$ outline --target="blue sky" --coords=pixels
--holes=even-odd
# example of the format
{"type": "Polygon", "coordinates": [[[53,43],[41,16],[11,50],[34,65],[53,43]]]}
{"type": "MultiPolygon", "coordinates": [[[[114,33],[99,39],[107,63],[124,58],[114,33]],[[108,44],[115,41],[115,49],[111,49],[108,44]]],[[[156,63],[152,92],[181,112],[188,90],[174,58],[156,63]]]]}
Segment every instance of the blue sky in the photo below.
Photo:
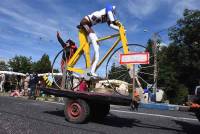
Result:
{"type": "MultiPolygon", "coordinates": [[[[39,59],[45,53],[49,54],[52,61],[54,56],[61,48],[56,38],[56,31],[60,31],[62,36],[64,39],[71,38],[78,44],[78,33],[76,27],[84,16],[103,8],[109,3],[116,5],[117,9],[118,17],[125,26],[127,30],[128,43],[134,43],[145,44],[152,34],[152,33],[171,26],[177,22],[175,21],[182,16],[182,13],[185,8],[194,9],[198,9],[200,6],[200,0],[110,0],[112,1],[104,0],[1,0],[0,9],[0,58],[7,59],[11,58],[17,55],[31,56],[34,61],[39,59]],[[144,32],[144,28],[149,31],[144,32]]],[[[98,37],[116,32],[106,26],[108,24],[102,24],[94,27],[98,37]]],[[[167,43],[167,32],[162,33],[163,41],[167,43]]]]}

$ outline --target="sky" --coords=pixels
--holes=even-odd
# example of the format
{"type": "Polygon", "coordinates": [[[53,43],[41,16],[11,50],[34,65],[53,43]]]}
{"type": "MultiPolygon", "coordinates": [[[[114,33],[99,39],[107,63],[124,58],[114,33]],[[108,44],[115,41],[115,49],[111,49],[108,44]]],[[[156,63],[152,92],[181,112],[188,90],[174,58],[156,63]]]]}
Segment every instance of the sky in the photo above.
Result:
{"type": "MultiPolygon", "coordinates": [[[[16,55],[20,55],[32,57],[33,61],[39,60],[44,53],[49,54],[51,61],[61,48],[56,37],[56,31],[60,32],[63,39],[65,40],[69,38],[76,42],[77,46],[79,45],[78,36],[78,31],[76,27],[84,16],[103,8],[108,4],[112,4],[116,6],[117,13],[117,17],[125,27],[127,31],[127,38],[129,43],[136,43],[145,45],[148,39],[152,37],[152,33],[165,29],[175,24],[177,20],[182,17],[183,10],[186,8],[191,9],[200,9],[200,0],[109,0],[39,0],[1,0],[0,7],[0,59],[8,60],[16,55]]],[[[94,29],[98,37],[100,37],[114,33],[116,32],[111,29],[106,24],[94,25],[94,29]]],[[[164,43],[165,44],[169,43],[167,36],[167,31],[160,33],[164,43]]],[[[105,45],[102,48],[110,47],[105,45]]],[[[104,49],[99,48],[103,51],[104,49]]]]}

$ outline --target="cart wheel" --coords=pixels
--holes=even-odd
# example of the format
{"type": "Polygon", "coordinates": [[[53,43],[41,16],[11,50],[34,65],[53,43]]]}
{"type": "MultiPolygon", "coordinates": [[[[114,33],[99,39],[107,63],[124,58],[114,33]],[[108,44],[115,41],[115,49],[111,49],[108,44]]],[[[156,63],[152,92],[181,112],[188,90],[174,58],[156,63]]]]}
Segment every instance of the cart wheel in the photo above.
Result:
{"type": "Polygon", "coordinates": [[[65,117],[69,122],[76,123],[82,123],[86,121],[88,119],[90,111],[90,108],[86,101],[81,99],[73,100],[75,99],[69,99],[69,98],[65,100],[65,104],[64,111],[65,117]]]}
{"type": "Polygon", "coordinates": [[[109,113],[110,109],[110,104],[92,104],[90,105],[91,111],[91,118],[94,120],[101,120],[105,118],[109,113]]]}

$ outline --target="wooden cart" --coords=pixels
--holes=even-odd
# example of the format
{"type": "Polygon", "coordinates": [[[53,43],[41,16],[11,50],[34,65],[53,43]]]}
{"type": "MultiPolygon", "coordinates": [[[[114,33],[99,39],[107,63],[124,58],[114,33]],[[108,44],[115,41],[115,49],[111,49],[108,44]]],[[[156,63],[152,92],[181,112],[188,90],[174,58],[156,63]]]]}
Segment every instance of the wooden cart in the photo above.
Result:
{"type": "Polygon", "coordinates": [[[65,118],[70,122],[75,123],[82,123],[86,121],[91,118],[97,120],[102,119],[108,115],[110,108],[110,104],[128,106],[130,106],[131,102],[132,101],[131,96],[125,96],[109,94],[100,93],[90,92],[76,92],[68,90],[60,90],[53,88],[41,88],[41,92],[42,90],[45,94],[54,95],[57,97],[64,97],[65,104],[64,109],[65,118]]]}

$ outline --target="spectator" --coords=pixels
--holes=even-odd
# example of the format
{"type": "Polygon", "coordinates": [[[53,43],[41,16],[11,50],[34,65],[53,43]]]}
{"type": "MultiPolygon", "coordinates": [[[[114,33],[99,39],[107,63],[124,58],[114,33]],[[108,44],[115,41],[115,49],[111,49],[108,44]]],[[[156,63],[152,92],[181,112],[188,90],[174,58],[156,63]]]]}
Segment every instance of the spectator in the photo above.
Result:
{"type": "Polygon", "coordinates": [[[24,80],[25,80],[24,76],[21,76],[20,82],[19,83],[21,92],[22,92],[23,95],[24,93],[24,80]]]}
{"type": "Polygon", "coordinates": [[[5,77],[5,74],[1,73],[0,76],[0,92],[3,92],[4,90],[5,77]]]}
{"type": "Polygon", "coordinates": [[[138,111],[139,104],[140,102],[140,98],[139,94],[137,90],[135,90],[134,93],[134,98],[131,105],[131,109],[134,110],[138,111]]]}
{"type": "MultiPolygon", "coordinates": [[[[38,79],[38,84],[37,82],[36,87],[35,96],[38,97],[40,96],[40,93],[41,81],[42,80],[38,79]]],[[[38,76],[38,78],[39,78],[39,77],[38,76]]]]}
{"type": "Polygon", "coordinates": [[[30,76],[27,72],[26,75],[24,82],[24,96],[27,96],[28,95],[28,91],[30,79],[30,76]]]}
{"type": "Polygon", "coordinates": [[[79,90],[77,91],[83,92],[87,91],[88,86],[86,80],[83,79],[80,84],[79,86],[79,90]]]}
{"type": "Polygon", "coordinates": [[[18,75],[16,77],[16,85],[19,91],[21,92],[22,86],[21,88],[20,80],[21,82],[21,77],[22,76],[18,75]]]}
{"type": "Polygon", "coordinates": [[[35,73],[33,73],[30,78],[30,89],[29,98],[33,99],[31,98],[36,99],[35,92],[37,84],[39,80],[38,75],[35,73]]]}
{"type": "Polygon", "coordinates": [[[16,85],[16,89],[11,92],[10,96],[17,97],[21,96],[21,94],[19,89],[16,85]]]}

